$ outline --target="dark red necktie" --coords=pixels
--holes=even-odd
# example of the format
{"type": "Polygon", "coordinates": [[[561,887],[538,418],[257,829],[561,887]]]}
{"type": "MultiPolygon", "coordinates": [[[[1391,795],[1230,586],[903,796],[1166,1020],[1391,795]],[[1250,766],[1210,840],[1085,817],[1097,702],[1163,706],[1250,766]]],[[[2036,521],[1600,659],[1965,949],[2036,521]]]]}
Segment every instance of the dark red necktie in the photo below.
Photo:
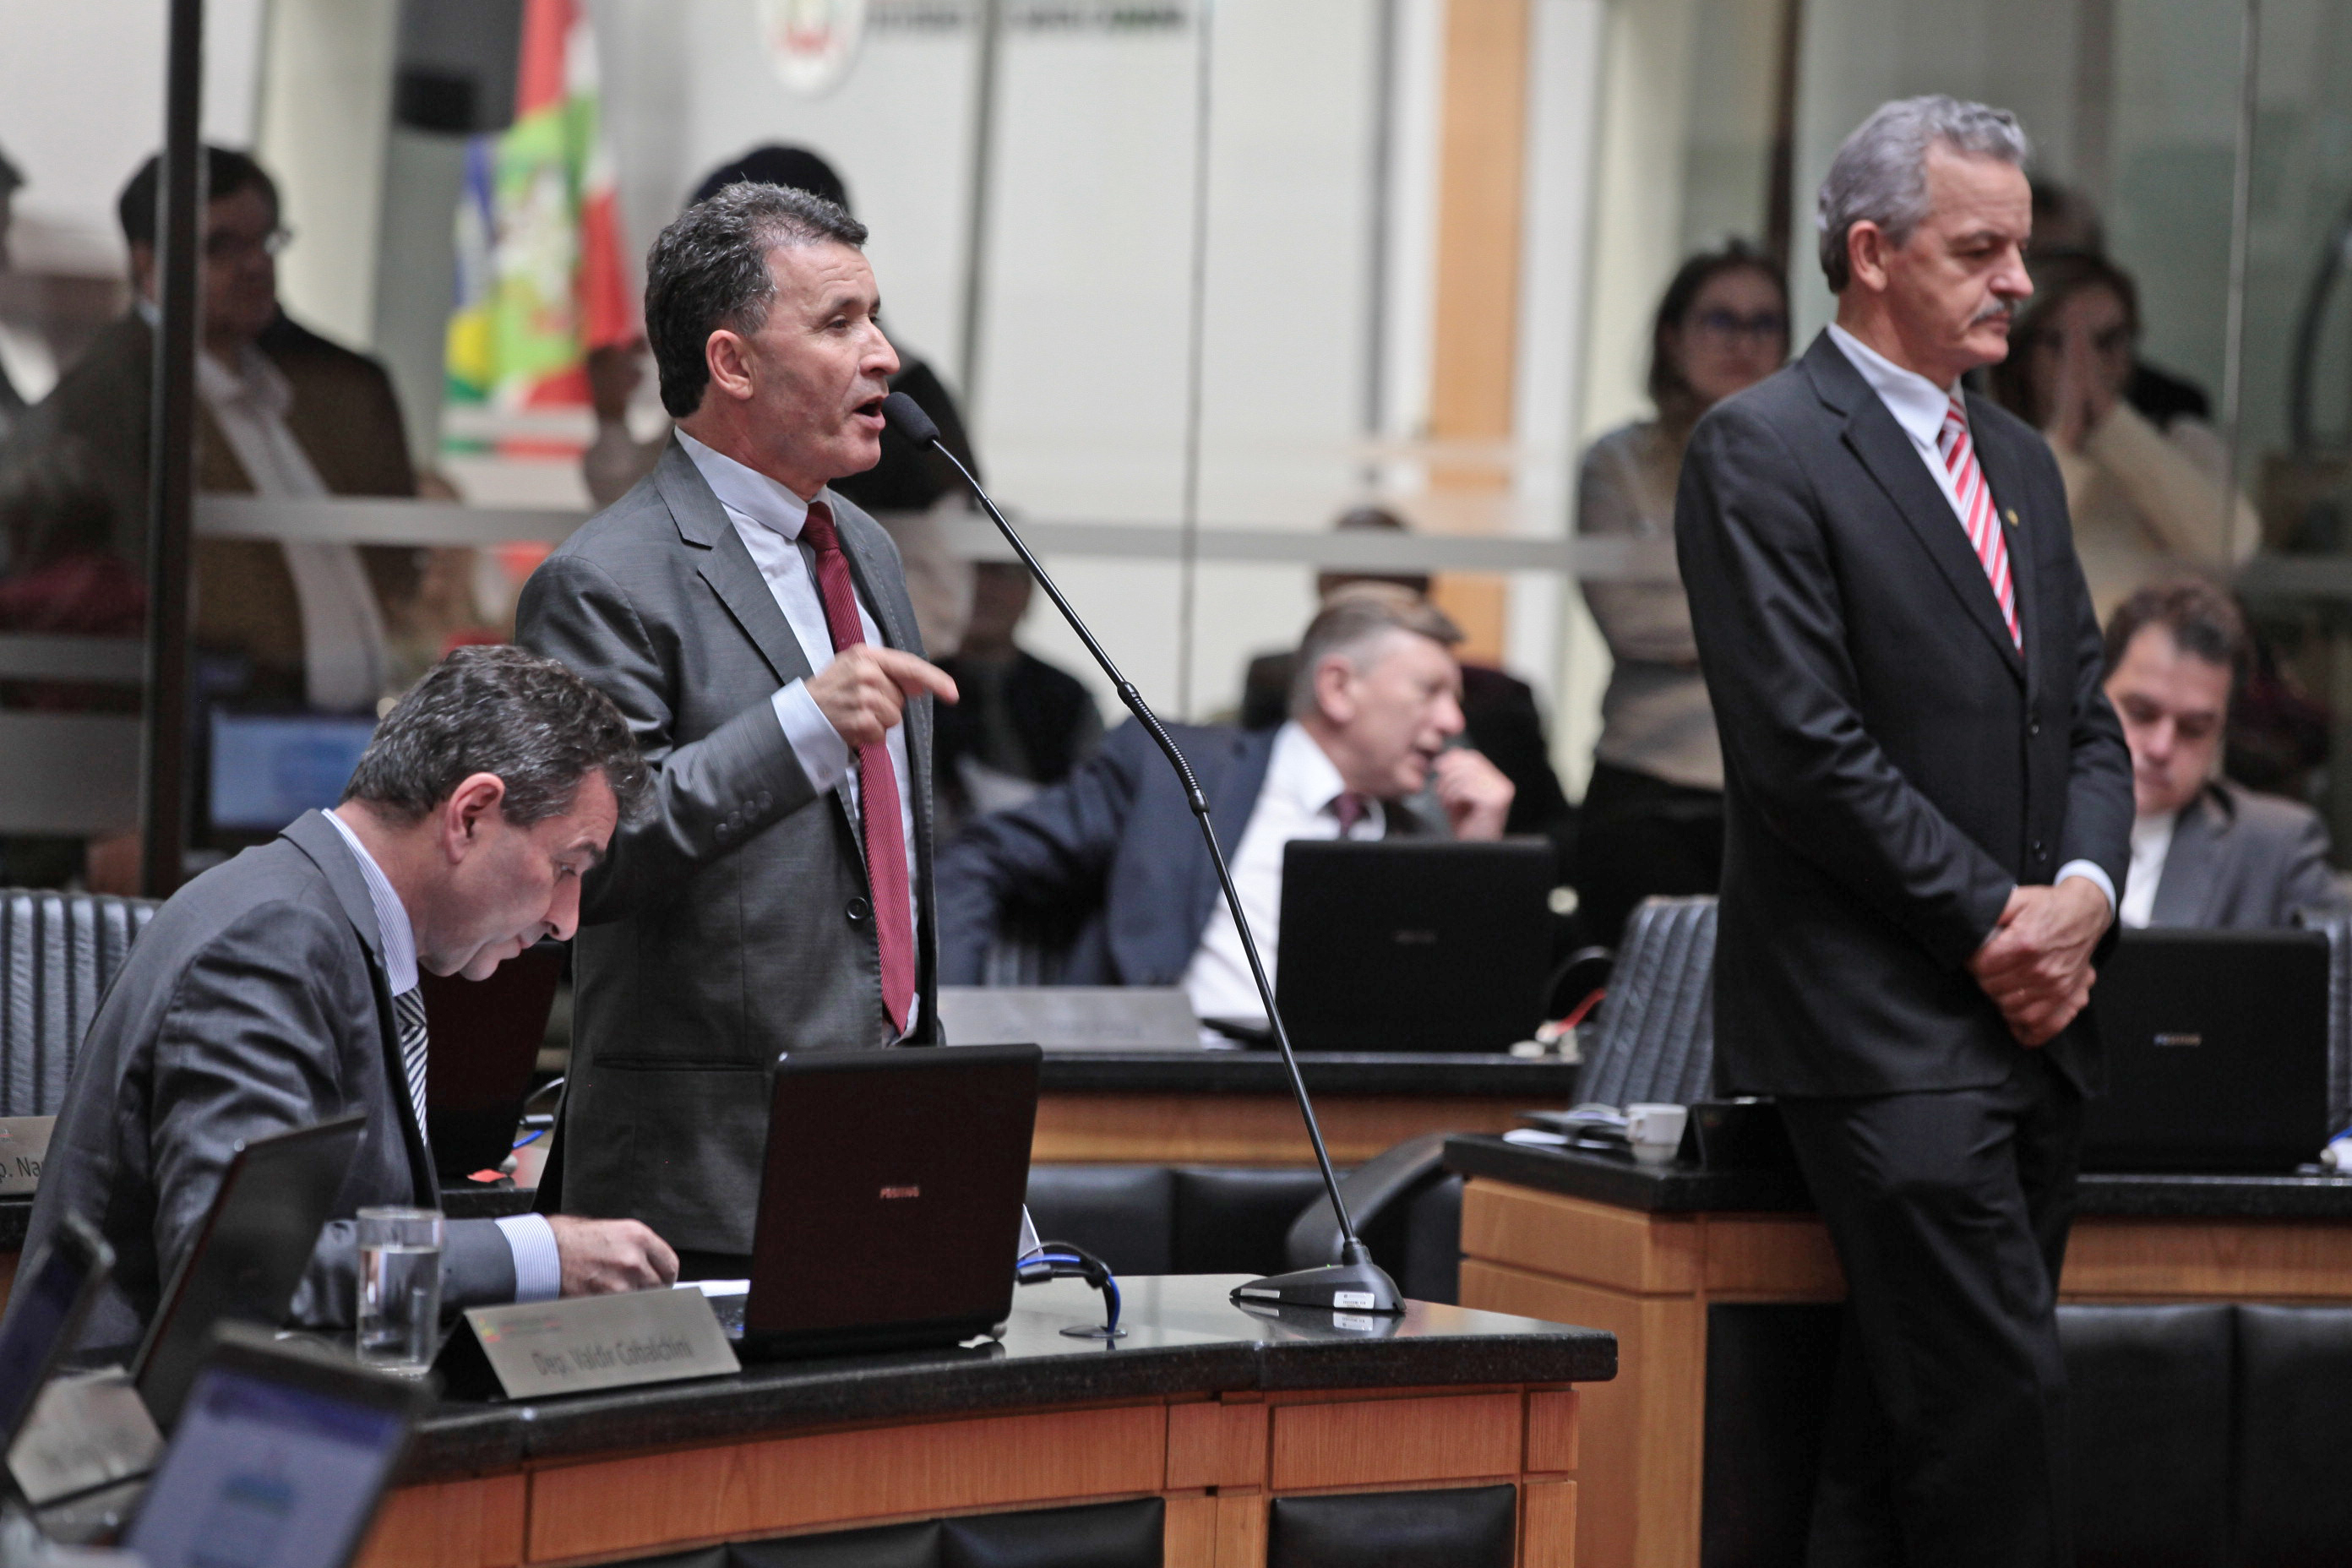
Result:
{"type": "MultiPolygon", "coordinates": [[[[904,1033],[915,994],[916,959],[899,791],[886,741],[857,750],[861,827],[879,952],[883,1004],[896,1027],[904,1033]]],[[[836,653],[866,642],[848,568],[828,504],[817,500],[810,504],[801,535],[815,551],[815,574],[832,643],[836,653]]]]}
{"type": "Polygon", "coordinates": [[[1364,817],[1368,810],[1368,803],[1365,795],[1350,791],[1342,793],[1332,801],[1331,808],[1339,824],[1341,837],[1345,837],[1351,832],[1354,826],[1364,817]]]}

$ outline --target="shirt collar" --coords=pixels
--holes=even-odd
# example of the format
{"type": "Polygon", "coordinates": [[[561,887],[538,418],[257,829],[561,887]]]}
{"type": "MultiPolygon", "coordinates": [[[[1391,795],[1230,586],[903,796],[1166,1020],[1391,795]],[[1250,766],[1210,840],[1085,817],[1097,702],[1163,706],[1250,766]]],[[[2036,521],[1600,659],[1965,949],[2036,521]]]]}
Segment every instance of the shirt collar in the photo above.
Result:
{"type": "Polygon", "coordinates": [[[255,347],[246,344],[239,349],[236,368],[226,367],[211,354],[200,350],[195,357],[196,382],[200,394],[212,406],[244,405],[260,416],[282,421],[291,409],[292,386],[282,372],[255,347]]]}
{"type": "Polygon", "coordinates": [[[1938,389],[1931,381],[1886,359],[1841,326],[1832,322],[1827,331],[1834,342],[1913,440],[1930,450],[1937,449],[1945,418],[1950,406],[1953,389],[1938,389]]]}
{"type": "Polygon", "coordinates": [[[1276,734],[1269,763],[1266,788],[1281,790],[1302,811],[1310,816],[1327,810],[1347,788],[1343,777],[1325,752],[1299,723],[1294,721],[1285,722],[1276,734]]]}
{"type": "Polygon", "coordinates": [[[383,871],[351,826],[331,810],[323,814],[343,837],[358,864],[376,915],[390,988],[395,996],[415,988],[419,983],[414,931],[405,909],[383,871]]]}
{"type": "Polygon", "coordinates": [[[796,542],[810,505],[782,483],[719,452],[682,431],[676,432],[678,440],[718,500],[726,509],[796,542]]]}

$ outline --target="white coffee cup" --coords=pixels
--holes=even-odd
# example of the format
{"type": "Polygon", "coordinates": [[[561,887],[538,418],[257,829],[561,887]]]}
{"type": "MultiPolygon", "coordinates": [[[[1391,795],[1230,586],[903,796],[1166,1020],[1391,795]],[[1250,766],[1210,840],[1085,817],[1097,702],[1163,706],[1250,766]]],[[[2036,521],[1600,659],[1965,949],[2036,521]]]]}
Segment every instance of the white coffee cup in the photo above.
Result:
{"type": "Polygon", "coordinates": [[[1688,1108],[1679,1104],[1641,1103],[1625,1106],[1627,1140],[1637,1161],[1646,1164],[1664,1164],[1672,1162],[1680,1145],[1688,1121],[1688,1108]]]}

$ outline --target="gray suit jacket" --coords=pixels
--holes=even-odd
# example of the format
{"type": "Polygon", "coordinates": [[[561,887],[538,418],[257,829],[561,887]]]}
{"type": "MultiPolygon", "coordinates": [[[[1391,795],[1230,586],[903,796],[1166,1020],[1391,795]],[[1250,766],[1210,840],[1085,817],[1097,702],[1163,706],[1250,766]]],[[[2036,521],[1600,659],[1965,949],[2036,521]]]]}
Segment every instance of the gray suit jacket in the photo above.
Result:
{"type": "MultiPolygon", "coordinates": [[[[434,1173],[400,1070],[396,1027],[376,918],[358,865],[335,827],[314,811],[273,840],[200,876],[164,904],[138,941],[91,1024],[55,1128],[27,1237],[27,1251],[45,1243],[65,1211],[79,1212],[106,1236],[118,1257],[112,1283],[82,1335],[88,1345],[124,1344],[139,1336],[210,1206],[236,1142],[357,1113],[368,1118],[354,1163],[293,1303],[290,1321],[310,1326],[347,1326],[353,1321],[357,1258],[352,1215],[361,1205],[439,1204],[434,1173]]],[[[445,1237],[445,1306],[452,1309],[512,1300],[512,1253],[493,1221],[451,1221],[445,1237]]]]}
{"type": "Polygon", "coordinates": [[[2273,928],[2290,925],[2295,913],[2305,909],[2342,910],[2346,902],[2326,861],[2330,841],[2322,821],[2310,808],[2287,799],[2258,794],[2231,782],[2211,784],[2182,811],[2175,827],[2149,916],[2152,927],[2273,928]]]}
{"type": "MultiPolygon", "coordinates": [[[[562,1121],[560,1203],[567,1212],[639,1218],[677,1247],[749,1253],[777,1056],[788,1052],[883,1047],[894,1035],[881,999],[878,948],[858,830],[842,789],[818,798],[772,713],[772,693],[811,673],[795,636],[732,523],[683,448],[673,441],[648,478],[575,534],[533,574],[518,605],[518,641],[572,668],[616,702],[656,772],[656,805],[644,820],[624,827],[583,890],[583,927],[575,944],[574,1053],[562,1121]]],[[[898,555],[886,532],[854,505],[834,498],[835,521],[856,587],[890,647],[921,652],[898,555]]],[[[918,879],[919,1038],[936,1038],[929,698],[907,708],[918,879]]]]}

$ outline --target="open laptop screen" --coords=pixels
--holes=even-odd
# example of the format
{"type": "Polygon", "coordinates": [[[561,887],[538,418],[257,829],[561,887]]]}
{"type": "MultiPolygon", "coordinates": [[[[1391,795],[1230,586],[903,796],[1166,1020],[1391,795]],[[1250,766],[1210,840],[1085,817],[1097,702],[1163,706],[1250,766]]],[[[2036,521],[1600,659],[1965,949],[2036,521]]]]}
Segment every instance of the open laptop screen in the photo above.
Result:
{"type": "Polygon", "coordinates": [[[375,722],[372,717],[318,714],[249,714],[215,710],[211,717],[209,791],[211,825],[223,831],[274,834],[310,809],[335,805],[373,735],[375,722]]]}
{"type": "Polygon", "coordinates": [[[352,1370],[312,1368],[295,1356],[219,1353],[192,1388],[178,1430],[142,1500],[125,1544],[151,1568],[197,1568],[216,1563],[268,1563],[273,1568],[342,1568],[357,1549],[404,1446],[411,1421],[408,1391],[382,1389],[383,1381],[352,1370]]]}

